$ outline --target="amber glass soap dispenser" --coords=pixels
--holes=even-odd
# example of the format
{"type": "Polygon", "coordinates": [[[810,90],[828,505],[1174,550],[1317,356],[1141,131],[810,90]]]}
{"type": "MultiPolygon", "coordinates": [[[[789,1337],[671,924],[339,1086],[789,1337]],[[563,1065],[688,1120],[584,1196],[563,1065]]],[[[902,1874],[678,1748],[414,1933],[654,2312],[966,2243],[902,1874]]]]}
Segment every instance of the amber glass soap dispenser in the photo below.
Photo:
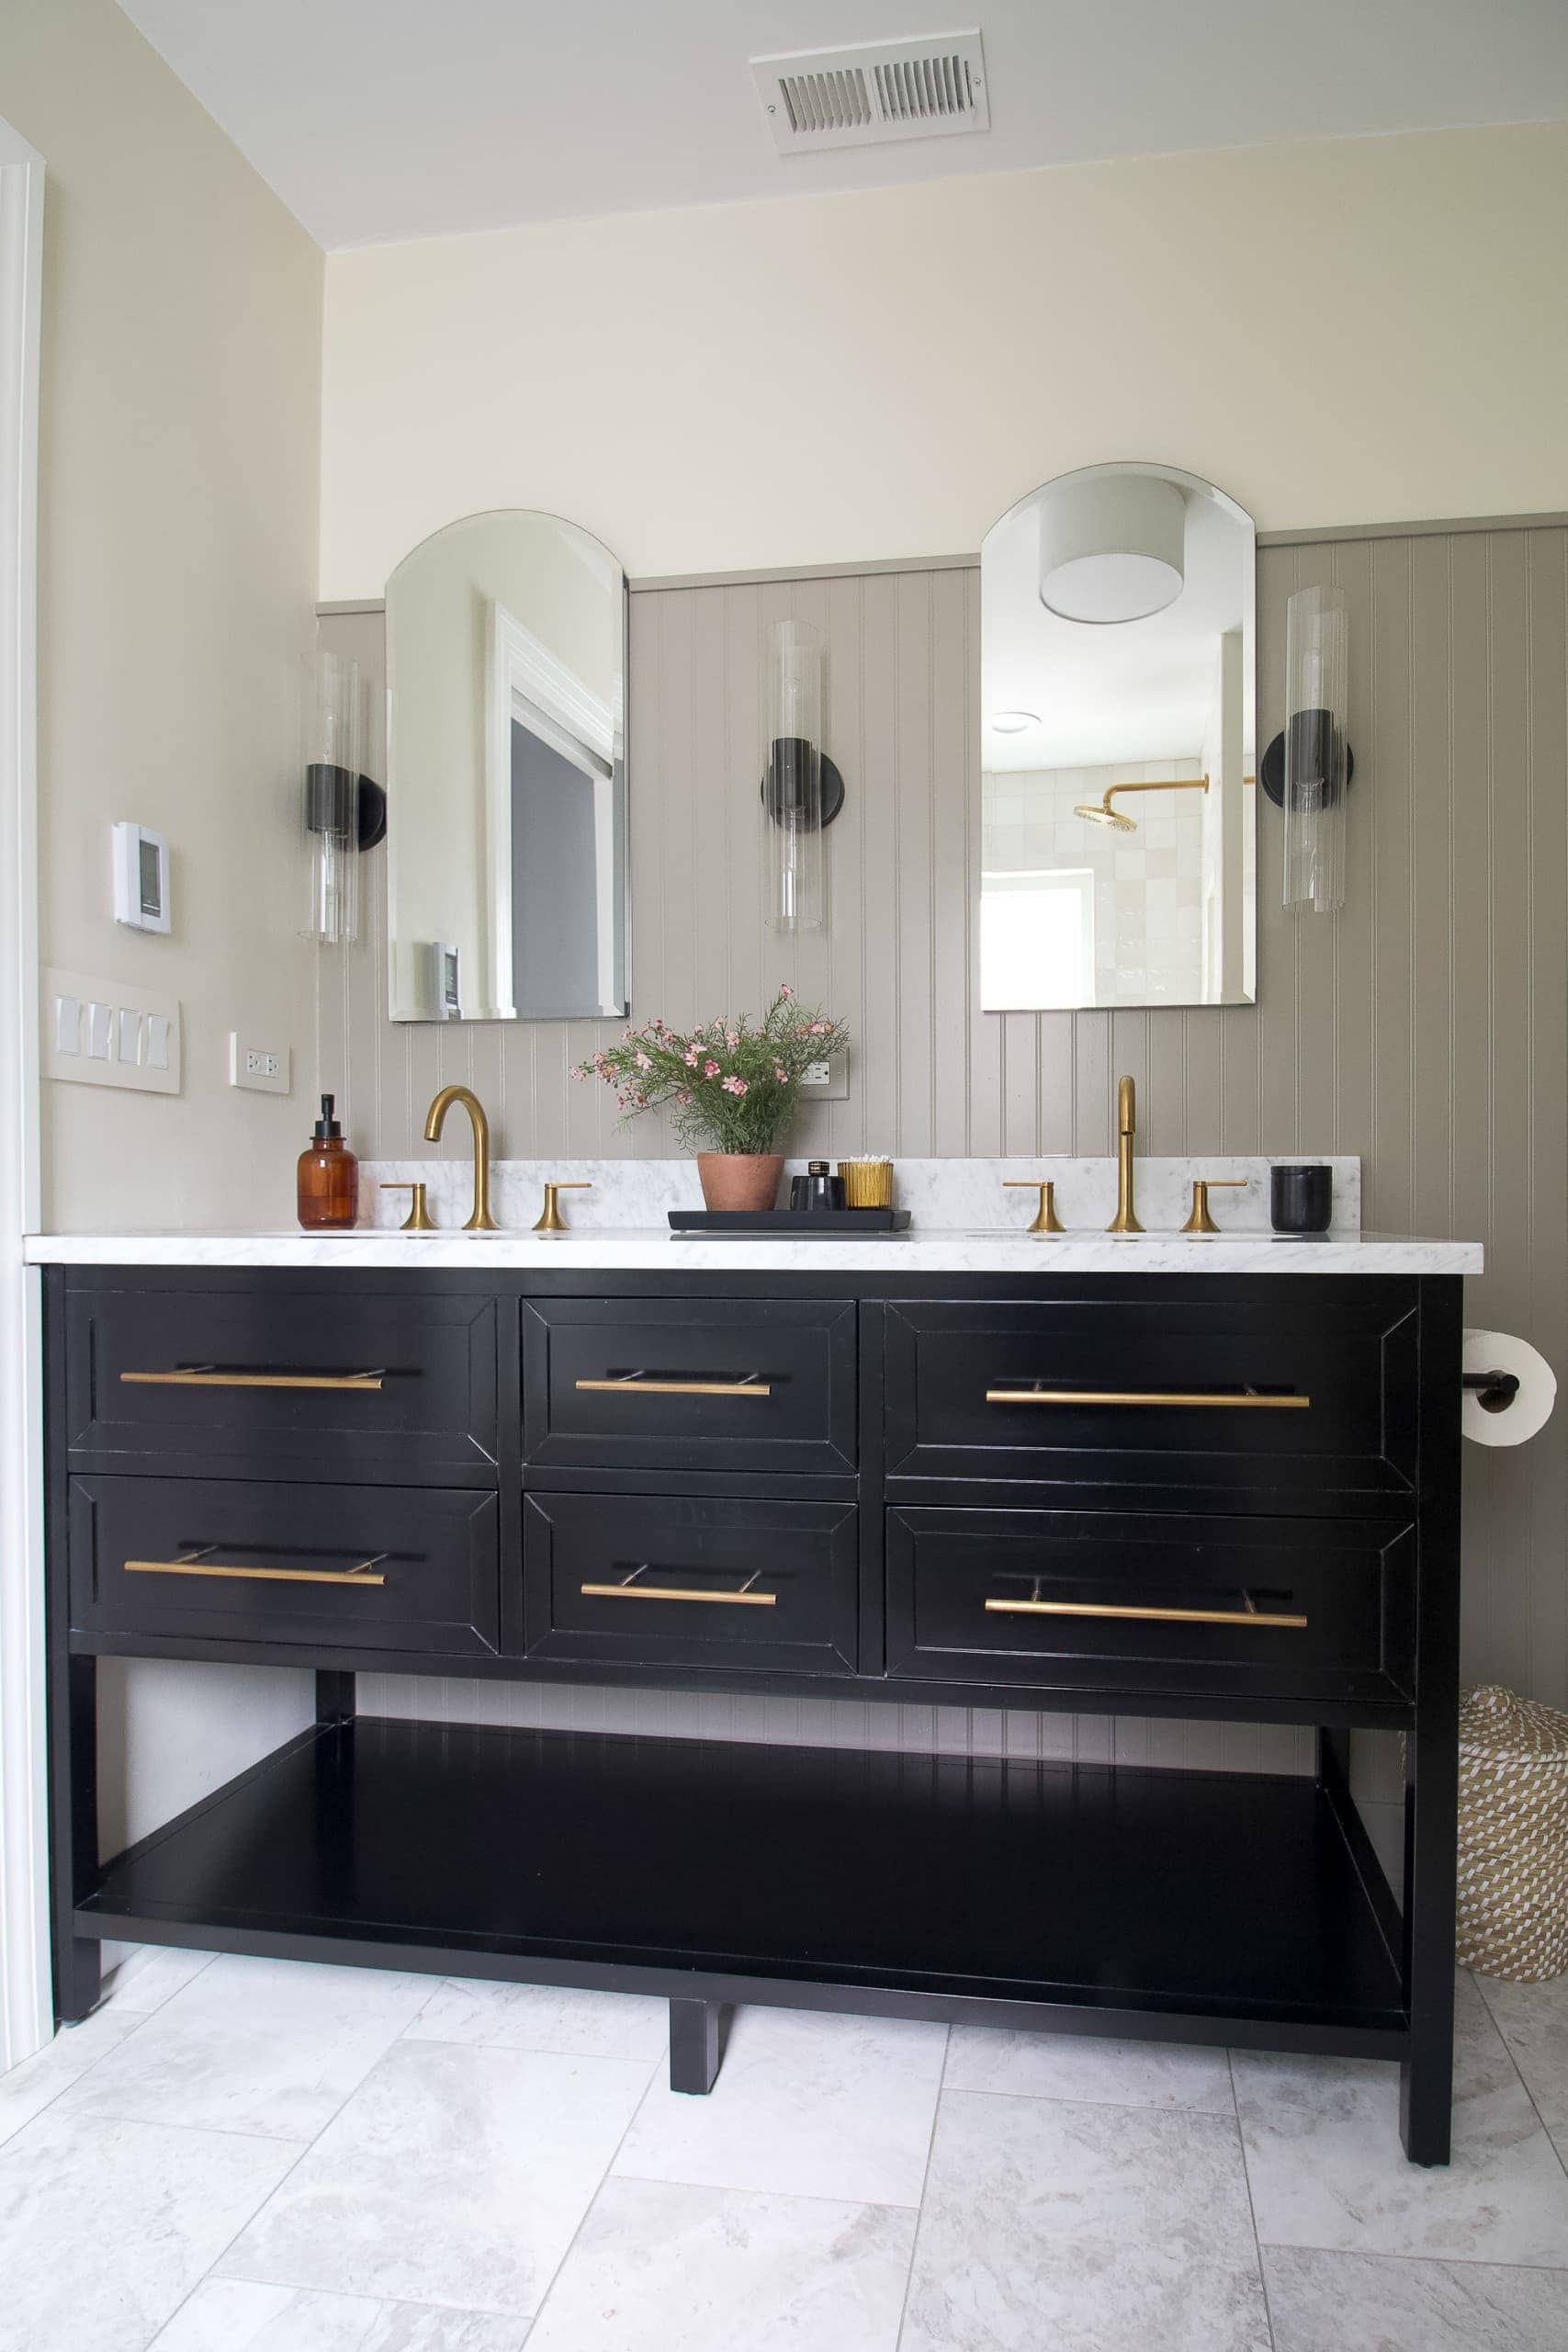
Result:
{"type": "Polygon", "coordinates": [[[352,1229],[357,1216],[357,1159],[344,1145],[341,1125],[334,1116],[334,1096],[326,1093],[321,1099],[321,1114],[314,1127],[312,1140],[298,1161],[298,1219],[305,1229],[352,1229]]]}

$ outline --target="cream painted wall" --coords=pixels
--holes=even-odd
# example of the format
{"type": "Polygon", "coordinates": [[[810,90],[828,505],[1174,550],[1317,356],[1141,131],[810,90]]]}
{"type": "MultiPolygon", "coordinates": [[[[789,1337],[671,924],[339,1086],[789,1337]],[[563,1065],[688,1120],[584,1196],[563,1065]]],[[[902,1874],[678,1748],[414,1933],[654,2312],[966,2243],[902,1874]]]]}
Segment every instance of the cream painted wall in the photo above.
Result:
{"type": "Polygon", "coordinates": [[[47,162],[40,506],[40,945],[42,960],[181,998],[186,1027],[185,1086],[178,1099],[45,1081],[45,1220],[54,1227],[288,1220],[312,1069],[314,958],[298,933],[303,891],[293,802],[299,655],[310,639],[319,485],[321,252],[110,0],[9,0],[0,13],[0,106],[47,162]],[[116,927],[110,910],[108,827],[116,818],[133,818],[172,837],[174,933],[166,939],[116,927]],[[236,1092],[227,1082],[227,1030],[243,1023],[296,1048],[293,1098],[236,1092]]]}
{"type": "Polygon", "coordinates": [[[1568,310],[1559,299],[1568,203],[1568,125],[1304,144],[961,179],[879,192],[622,217],[341,253],[327,261],[321,595],[378,597],[394,563],[433,528],[490,505],[535,505],[571,516],[613,546],[633,577],[914,557],[974,549],[994,517],[1040,480],[1087,462],[1134,456],[1175,462],[1220,482],[1269,529],[1568,509],[1568,310]]]}

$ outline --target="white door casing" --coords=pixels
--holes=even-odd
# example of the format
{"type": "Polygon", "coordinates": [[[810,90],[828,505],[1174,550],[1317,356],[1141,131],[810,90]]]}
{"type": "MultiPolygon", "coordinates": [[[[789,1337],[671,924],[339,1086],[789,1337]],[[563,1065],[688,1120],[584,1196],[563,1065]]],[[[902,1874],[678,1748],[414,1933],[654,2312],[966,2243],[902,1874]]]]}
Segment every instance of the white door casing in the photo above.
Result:
{"type": "Polygon", "coordinates": [[[52,2030],[50,1955],[42,1545],[41,1347],[39,1275],[22,1262],[22,1238],[39,1224],[37,894],[37,563],[38,440],[44,161],[0,119],[0,2070],[40,2048],[52,2030]]]}

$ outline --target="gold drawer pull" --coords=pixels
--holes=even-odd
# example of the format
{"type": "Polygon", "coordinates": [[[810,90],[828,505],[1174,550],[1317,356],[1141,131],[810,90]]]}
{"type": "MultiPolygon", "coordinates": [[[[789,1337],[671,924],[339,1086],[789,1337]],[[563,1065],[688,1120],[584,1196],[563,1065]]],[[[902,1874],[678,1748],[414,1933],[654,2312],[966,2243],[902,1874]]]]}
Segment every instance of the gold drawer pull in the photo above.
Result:
{"type": "Polygon", "coordinates": [[[647,1599],[660,1600],[707,1602],[731,1605],[776,1606],[777,1595],[752,1589],[761,1571],[754,1572],[739,1588],[728,1590],[644,1585],[637,1580],[649,1571],[649,1564],[645,1563],[632,1569],[626,1576],[614,1582],[583,1582],[579,1590],[585,1597],[647,1599]]]}
{"type": "Polygon", "coordinates": [[[384,1369],[343,1374],[263,1374],[226,1373],[206,1364],[166,1372],[123,1371],[118,1377],[123,1384],[247,1388],[380,1391],[386,1374],[384,1369]]]}
{"type": "Polygon", "coordinates": [[[1093,1618],[1293,1628],[1306,1628],[1309,1619],[1303,1614],[1261,1611],[1252,1608],[1232,1611],[1080,1603],[1040,1599],[1020,1600],[987,1599],[984,1605],[987,1612],[1041,1614],[1093,1618]]]}
{"type": "Polygon", "coordinates": [[[576,1379],[575,1387],[578,1392],[608,1393],[637,1393],[651,1395],[769,1397],[772,1385],[750,1374],[737,1381],[724,1382],[655,1378],[637,1371],[604,1378],[576,1379]]]}
{"type": "Polygon", "coordinates": [[[987,1404],[1200,1408],[1281,1409],[1309,1409],[1310,1396],[1260,1394],[1250,1389],[1238,1392],[1128,1392],[1052,1390],[1036,1388],[987,1388],[987,1404]]]}
{"type": "Polygon", "coordinates": [[[125,1560],[125,1571],[238,1579],[274,1581],[295,1581],[367,1588],[384,1586],[386,1576],[373,1572],[388,1555],[375,1555],[345,1570],[318,1570],[267,1566],[247,1566],[214,1562],[207,1556],[213,1547],[208,1546],[180,1555],[174,1561],[125,1560]]]}

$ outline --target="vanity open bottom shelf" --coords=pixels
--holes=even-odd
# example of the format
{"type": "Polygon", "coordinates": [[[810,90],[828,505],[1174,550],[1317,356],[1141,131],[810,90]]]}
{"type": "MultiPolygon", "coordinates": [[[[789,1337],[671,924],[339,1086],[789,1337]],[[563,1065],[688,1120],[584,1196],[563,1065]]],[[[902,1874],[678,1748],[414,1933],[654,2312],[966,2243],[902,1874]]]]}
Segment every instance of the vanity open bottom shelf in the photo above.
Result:
{"type": "Polygon", "coordinates": [[[1394,2058],[1408,2054],[1396,1909],[1362,1832],[1333,1780],[1121,1769],[448,1725],[362,1717],[318,1724],[107,1865],[74,1917],[78,1935],[653,1994],[672,1999],[671,2081],[678,2089],[707,2090],[717,2064],[717,2003],[741,2002],[1394,2058]]]}

